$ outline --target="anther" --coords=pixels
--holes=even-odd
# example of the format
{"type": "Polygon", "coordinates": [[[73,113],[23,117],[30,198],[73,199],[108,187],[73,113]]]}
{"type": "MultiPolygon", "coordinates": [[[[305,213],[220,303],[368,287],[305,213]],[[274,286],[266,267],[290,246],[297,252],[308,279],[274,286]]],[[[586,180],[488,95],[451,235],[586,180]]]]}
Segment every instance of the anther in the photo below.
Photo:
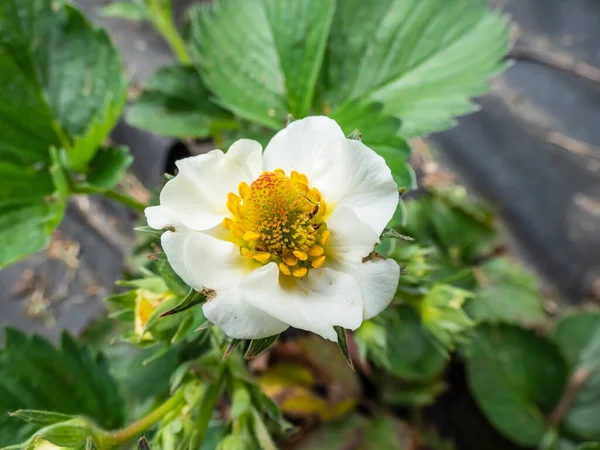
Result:
{"type": "Polygon", "coordinates": [[[293,251],[293,253],[298,259],[302,261],[306,261],[308,257],[307,253],[302,251],[293,251]]]}
{"type": "Polygon", "coordinates": [[[243,236],[243,239],[248,242],[250,242],[255,241],[259,239],[261,235],[252,231],[246,231],[243,236]]]}
{"type": "Polygon", "coordinates": [[[320,240],[321,245],[326,245],[329,240],[331,236],[331,234],[329,230],[325,230],[322,234],[320,240]]]}
{"type": "Polygon", "coordinates": [[[254,255],[254,252],[245,247],[241,247],[241,252],[243,256],[249,259],[252,259],[254,255]]]}
{"type": "Polygon", "coordinates": [[[271,256],[272,255],[268,252],[263,252],[255,255],[254,254],[254,259],[260,262],[264,262],[268,260],[271,256]]]}
{"type": "Polygon", "coordinates": [[[309,270],[305,267],[300,267],[293,270],[292,273],[294,276],[300,278],[306,275],[308,271],[309,270]]]}
{"type": "Polygon", "coordinates": [[[317,245],[314,245],[310,247],[307,252],[310,256],[320,256],[324,253],[324,249],[321,247],[317,245]]]}
{"type": "Polygon", "coordinates": [[[322,267],[325,261],[326,257],[323,255],[310,262],[313,268],[317,268],[322,267]]]}
{"type": "Polygon", "coordinates": [[[241,182],[238,186],[238,191],[242,199],[246,199],[250,192],[250,188],[246,182],[241,182]]]}
{"type": "Polygon", "coordinates": [[[293,266],[297,264],[298,262],[298,257],[291,253],[288,253],[283,255],[282,260],[289,266],[293,266]]]}
{"type": "Polygon", "coordinates": [[[283,263],[279,263],[279,269],[283,274],[287,275],[291,275],[291,273],[289,268],[287,265],[283,263]]]}

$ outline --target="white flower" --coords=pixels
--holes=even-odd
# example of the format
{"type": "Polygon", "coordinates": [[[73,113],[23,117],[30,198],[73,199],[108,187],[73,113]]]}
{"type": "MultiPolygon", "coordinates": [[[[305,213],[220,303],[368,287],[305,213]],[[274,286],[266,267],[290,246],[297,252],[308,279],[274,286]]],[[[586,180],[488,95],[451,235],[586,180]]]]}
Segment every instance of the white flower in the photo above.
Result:
{"type": "Polygon", "coordinates": [[[347,140],[336,122],[326,117],[311,117],[294,122],[274,136],[263,154],[260,143],[243,139],[234,143],[226,154],[219,150],[177,161],[178,175],[166,184],[160,195],[160,206],[146,208],[147,223],[154,229],[173,227],[175,231],[166,231],[162,236],[162,245],[172,268],[195,290],[212,289],[217,294],[203,305],[204,316],[234,338],[246,339],[267,337],[284,331],[289,326],[310,331],[337,342],[334,326],[354,330],[387,307],[396,292],[400,272],[398,264],[391,259],[365,258],[370,254],[398,205],[398,189],[383,158],[357,140],[347,140]]]}

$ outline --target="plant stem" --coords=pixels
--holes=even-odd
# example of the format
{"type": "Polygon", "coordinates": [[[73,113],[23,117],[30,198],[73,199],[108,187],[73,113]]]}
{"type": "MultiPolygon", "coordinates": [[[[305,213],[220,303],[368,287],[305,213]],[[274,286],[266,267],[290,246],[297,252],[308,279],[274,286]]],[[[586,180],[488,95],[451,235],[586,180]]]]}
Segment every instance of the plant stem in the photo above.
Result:
{"type": "Polygon", "coordinates": [[[125,205],[136,211],[140,212],[144,212],[147,205],[144,204],[125,194],[118,192],[114,190],[110,190],[103,193],[108,197],[125,205]]]}
{"type": "Polygon", "coordinates": [[[584,367],[580,368],[576,369],[569,379],[567,386],[561,398],[555,408],[550,415],[547,421],[549,427],[556,427],[561,421],[572,405],[580,391],[587,382],[594,371],[584,367]]]}
{"type": "Polygon", "coordinates": [[[185,44],[174,24],[170,7],[170,2],[165,2],[166,5],[161,4],[161,0],[148,0],[148,4],[153,23],[169,44],[182,64],[189,65],[191,61],[186,49],[185,44]]]}
{"type": "Polygon", "coordinates": [[[108,432],[101,439],[104,448],[110,448],[130,441],[140,436],[145,431],[161,419],[168,413],[183,405],[183,399],[184,389],[179,389],[174,395],[157,408],[144,417],[125,428],[114,432],[108,432]]]}

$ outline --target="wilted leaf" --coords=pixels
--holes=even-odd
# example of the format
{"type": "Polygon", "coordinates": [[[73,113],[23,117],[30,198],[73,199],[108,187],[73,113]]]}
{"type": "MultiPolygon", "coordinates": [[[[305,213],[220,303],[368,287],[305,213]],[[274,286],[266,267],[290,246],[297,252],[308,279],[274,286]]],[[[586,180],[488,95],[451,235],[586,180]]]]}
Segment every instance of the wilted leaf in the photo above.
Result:
{"type": "Polygon", "coordinates": [[[273,350],[273,354],[279,362],[272,366],[263,373],[259,380],[262,389],[281,409],[286,414],[299,418],[316,417],[326,421],[338,418],[346,414],[355,407],[361,389],[356,373],[352,371],[335,343],[324,340],[317,336],[311,335],[296,340],[278,344],[273,350]]]}

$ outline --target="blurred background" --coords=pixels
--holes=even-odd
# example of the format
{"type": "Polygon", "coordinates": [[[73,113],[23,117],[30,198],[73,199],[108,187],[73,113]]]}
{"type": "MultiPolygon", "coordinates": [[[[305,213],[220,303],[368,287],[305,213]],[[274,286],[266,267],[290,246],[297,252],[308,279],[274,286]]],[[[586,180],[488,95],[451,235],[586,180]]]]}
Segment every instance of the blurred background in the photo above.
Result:
{"type": "MultiPolygon", "coordinates": [[[[415,167],[421,176],[427,176],[441,167],[448,170],[475,195],[487,201],[499,214],[511,247],[542,279],[549,297],[571,304],[600,299],[600,2],[596,0],[491,0],[493,5],[511,16],[515,26],[516,44],[511,54],[514,64],[508,71],[492,80],[492,92],[478,100],[482,111],[461,119],[456,128],[415,143],[415,167]]],[[[56,339],[61,329],[79,332],[104,310],[103,300],[131,263],[123,258],[133,241],[134,218],[123,208],[109,201],[91,197],[71,200],[66,218],[56,233],[49,250],[0,271],[0,322],[56,339]]],[[[172,51],[150,25],[103,17],[99,10],[109,2],[104,0],[75,0],[87,16],[108,29],[121,54],[132,80],[129,96],[134,97],[149,76],[160,67],[173,62],[172,51]]],[[[160,181],[163,172],[172,170],[175,159],[211,149],[211,143],[185,143],[136,130],[121,122],[112,135],[113,142],[128,145],[135,157],[132,176],[128,178],[129,189],[141,198],[147,198],[160,181]]],[[[175,1],[179,23],[183,23],[183,12],[193,1],[175,1]]]]}

